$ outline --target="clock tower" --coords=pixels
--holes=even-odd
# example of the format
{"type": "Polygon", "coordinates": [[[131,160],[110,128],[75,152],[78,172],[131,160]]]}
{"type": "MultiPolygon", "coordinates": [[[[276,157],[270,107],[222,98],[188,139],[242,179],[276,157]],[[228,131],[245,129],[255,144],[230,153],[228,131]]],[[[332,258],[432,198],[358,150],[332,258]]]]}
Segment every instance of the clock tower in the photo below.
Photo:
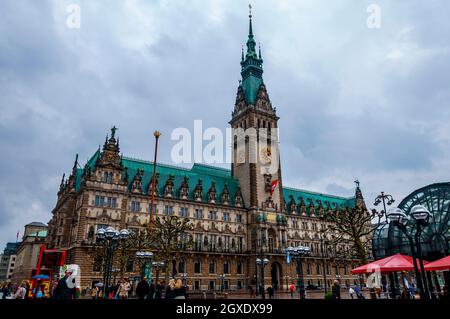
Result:
{"type": "Polygon", "coordinates": [[[242,49],[241,66],[241,73],[242,79],[239,83],[235,105],[230,124],[233,130],[232,175],[239,180],[245,204],[255,216],[264,212],[284,212],[284,207],[282,192],[282,184],[280,162],[278,132],[278,122],[279,118],[276,113],[276,109],[272,105],[263,80],[263,61],[260,48],[256,53],[256,43],[254,39],[252,23],[252,14],[250,10],[249,21],[249,31],[246,54],[242,49]]]}

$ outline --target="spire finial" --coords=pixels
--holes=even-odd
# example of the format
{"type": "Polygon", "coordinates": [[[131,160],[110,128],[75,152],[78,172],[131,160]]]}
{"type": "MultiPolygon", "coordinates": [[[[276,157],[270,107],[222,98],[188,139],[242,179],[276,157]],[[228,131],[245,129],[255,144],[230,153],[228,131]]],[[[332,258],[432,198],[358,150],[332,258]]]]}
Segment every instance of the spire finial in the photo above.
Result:
{"type": "Polygon", "coordinates": [[[357,188],[359,188],[360,184],[360,182],[357,178],[354,182],[355,183],[357,188]]]}
{"type": "Polygon", "coordinates": [[[259,59],[263,58],[262,57],[261,50],[261,44],[259,41],[259,59]]]}
{"type": "Polygon", "coordinates": [[[248,4],[249,8],[249,17],[251,20],[252,16],[252,8],[251,1],[249,1],[249,6],[248,4]]]}
{"type": "Polygon", "coordinates": [[[241,60],[244,61],[244,47],[242,44],[242,55],[241,60]]]}

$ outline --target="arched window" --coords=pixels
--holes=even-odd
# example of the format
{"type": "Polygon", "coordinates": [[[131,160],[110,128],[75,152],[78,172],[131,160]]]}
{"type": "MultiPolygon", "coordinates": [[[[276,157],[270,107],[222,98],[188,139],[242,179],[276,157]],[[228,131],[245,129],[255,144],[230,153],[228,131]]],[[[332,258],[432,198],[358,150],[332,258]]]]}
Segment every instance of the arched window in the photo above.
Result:
{"type": "Polygon", "coordinates": [[[194,268],[194,273],[198,274],[201,273],[201,262],[198,258],[196,261],[195,259],[194,268]]]}
{"type": "Polygon", "coordinates": [[[211,259],[213,260],[210,260],[209,265],[209,273],[216,273],[216,265],[215,260],[211,259]]]}
{"type": "Polygon", "coordinates": [[[243,272],[243,267],[242,262],[243,261],[239,260],[237,262],[237,274],[242,274],[243,272]]]}
{"type": "Polygon", "coordinates": [[[225,260],[223,264],[223,273],[225,274],[229,274],[230,272],[230,262],[227,260],[225,260]]]}
{"type": "Polygon", "coordinates": [[[94,226],[90,226],[88,232],[88,237],[87,235],[88,240],[94,240],[95,231],[94,230],[94,226]]]}
{"type": "Polygon", "coordinates": [[[184,258],[181,258],[179,262],[178,268],[178,272],[181,273],[185,273],[186,271],[185,266],[185,262],[184,258]]]}

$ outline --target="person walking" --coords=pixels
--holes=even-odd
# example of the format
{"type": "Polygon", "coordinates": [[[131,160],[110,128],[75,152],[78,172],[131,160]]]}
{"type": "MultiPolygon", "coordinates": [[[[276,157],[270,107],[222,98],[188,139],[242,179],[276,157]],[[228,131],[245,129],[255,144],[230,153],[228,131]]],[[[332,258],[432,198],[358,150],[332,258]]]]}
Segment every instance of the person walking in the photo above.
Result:
{"type": "Polygon", "coordinates": [[[13,299],[25,299],[26,295],[26,284],[24,283],[22,283],[18,288],[16,292],[13,297],[13,299]]]}
{"type": "Polygon", "coordinates": [[[131,284],[127,281],[124,279],[122,279],[118,289],[117,292],[117,294],[118,298],[123,299],[128,299],[129,293],[131,289],[131,284]]]}
{"type": "Polygon", "coordinates": [[[174,290],[174,299],[186,299],[186,288],[183,284],[181,279],[177,279],[175,283],[174,290]]]}
{"type": "Polygon", "coordinates": [[[349,296],[352,298],[350,299],[354,299],[355,290],[351,287],[349,289],[349,296]]]}
{"type": "Polygon", "coordinates": [[[292,299],[294,298],[295,288],[295,286],[292,282],[291,285],[289,287],[291,298],[292,299]]]}
{"type": "Polygon", "coordinates": [[[99,297],[100,290],[98,286],[95,286],[92,290],[91,294],[91,298],[94,299],[98,299],[99,297]]]}
{"type": "Polygon", "coordinates": [[[164,287],[161,282],[162,281],[158,280],[155,289],[156,287],[155,295],[155,299],[162,299],[162,295],[163,287],[164,287]]]}
{"type": "Polygon", "coordinates": [[[166,294],[165,299],[174,299],[175,279],[170,279],[169,283],[166,289],[166,294]]]}
{"type": "Polygon", "coordinates": [[[340,292],[340,285],[338,281],[336,280],[335,279],[332,289],[332,299],[341,299],[340,292]]]}
{"type": "Polygon", "coordinates": [[[270,299],[274,299],[274,288],[272,286],[268,286],[267,291],[269,298],[270,299]]]}
{"type": "Polygon", "coordinates": [[[138,299],[142,300],[150,297],[149,296],[150,287],[147,281],[147,279],[145,276],[137,285],[136,289],[136,293],[138,297],[138,299]]]}
{"type": "MultiPolygon", "coordinates": [[[[67,280],[72,280],[68,278],[72,275],[73,271],[69,269],[65,272],[65,276],[59,280],[54,292],[55,296],[55,299],[71,299],[74,294],[74,292],[75,288],[69,288],[67,284],[67,280]]],[[[74,280],[76,279],[71,279],[74,280]]]]}

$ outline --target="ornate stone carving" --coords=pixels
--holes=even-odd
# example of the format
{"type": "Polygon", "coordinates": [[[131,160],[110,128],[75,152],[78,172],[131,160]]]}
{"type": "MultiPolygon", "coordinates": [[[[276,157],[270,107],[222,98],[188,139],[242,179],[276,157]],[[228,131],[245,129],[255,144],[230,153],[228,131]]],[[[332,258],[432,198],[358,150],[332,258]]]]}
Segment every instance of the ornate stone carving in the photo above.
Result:
{"type": "Polygon", "coordinates": [[[271,187],[272,179],[272,174],[264,174],[264,180],[265,190],[267,193],[271,193],[272,189],[271,190],[272,186],[271,187]]]}
{"type": "Polygon", "coordinates": [[[181,182],[180,191],[180,196],[179,194],[180,199],[188,199],[189,191],[189,186],[188,181],[189,183],[189,179],[188,177],[184,177],[182,184],[181,182]]]}
{"type": "Polygon", "coordinates": [[[164,188],[164,197],[173,197],[174,179],[174,175],[169,175],[169,177],[166,182],[164,188]]]}
{"type": "Polygon", "coordinates": [[[142,193],[142,177],[145,171],[138,169],[133,179],[131,187],[131,192],[136,193],[142,193]]]}
{"type": "Polygon", "coordinates": [[[197,184],[194,190],[194,200],[197,201],[202,201],[203,199],[203,190],[202,181],[203,180],[199,179],[197,184]]]}
{"type": "Polygon", "coordinates": [[[222,191],[221,198],[221,203],[224,205],[229,205],[230,201],[230,196],[228,188],[228,186],[225,182],[225,184],[222,191]]]}
{"type": "Polygon", "coordinates": [[[293,195],[290,195],[289,198],[290,200],[288,206],[289,210],[288,208],[289,213],[294,214],[296,213],[296,206],[297,208],[293,195]]]}
{"type": "Polygon", "coordinates": [[[210,189],[209,189],[207,194],[208,200],[210,203],[215,203],[216,201],[216,191],[215,182],[213,181],[211,185],[210,189]]]}
{"type": "MultiPolygon", "coordinates": [[[[155,183],[154,196],[158,196],[159,194],[159,180],[160,174],[158,173],[156,173],[155,183]]],[[[147,192],[150,196],[151,194],[151,192],[153,180],[153,175],[152,173],[152,177],[150,181],[147,190],[147,192]]]]}
{"type": "Polygon", "coordinates": [[[235,193],[234,198],[234,205],[237,207],[243,207],[243,200],[240,186],[238,186],[235,193]]]}

